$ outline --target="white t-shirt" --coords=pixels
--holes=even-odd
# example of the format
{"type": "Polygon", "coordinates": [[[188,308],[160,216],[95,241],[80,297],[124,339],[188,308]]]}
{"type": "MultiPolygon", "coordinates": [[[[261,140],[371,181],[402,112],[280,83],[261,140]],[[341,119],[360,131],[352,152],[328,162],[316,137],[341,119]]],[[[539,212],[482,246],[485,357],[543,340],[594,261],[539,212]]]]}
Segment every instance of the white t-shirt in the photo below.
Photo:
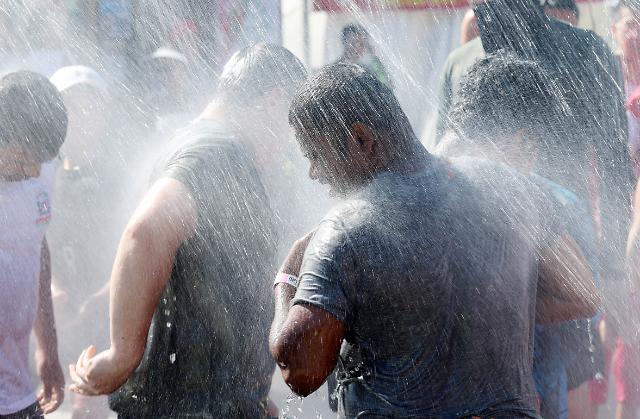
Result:
{"type": "Polygon", "coordinates": [[[40,177],[16,182],[0,181],[0,415],[15,413],[33,404],[36,400],[34,385],[29,368],[29,340],[36,315],[39,283],[41,247],[47,226],[51,218],[51,202],[55,171],[55,162],[50,162],[42,165],[40,177]]]}

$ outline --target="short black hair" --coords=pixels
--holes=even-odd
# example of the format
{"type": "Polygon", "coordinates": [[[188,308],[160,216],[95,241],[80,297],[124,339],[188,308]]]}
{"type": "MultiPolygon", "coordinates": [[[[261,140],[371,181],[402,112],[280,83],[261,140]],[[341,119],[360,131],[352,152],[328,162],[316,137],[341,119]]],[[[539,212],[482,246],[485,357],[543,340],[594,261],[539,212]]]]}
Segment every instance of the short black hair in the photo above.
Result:
{"type": "Polygon", "coordinates": [[[357,36],[368,37],[369,35],[368,31],[361,25],[356,23],[352,23],[344,26],[341,32],[341,40],[344,46],[349,44],[352,38],[357,36]]]}
{"type": "Polygon", "coordinates": [[[502,51],[489,55],[474,64],[462,81],[450,113],[451,125],[462,137],[476,144],[509,137],[521,129],[525,129],[533,140],[537,142],[536,146],[543,153],[542,158],[548,158],[553,154],[553,150],[549,150],[549,144],[556,143],[550,137],[570,128],[565,126],[570,120],[566,103],[554,81],[538,63],[521,58],[512,53],[502,51]]]}
{"type": "Polygon", "coordinates": [[[219,98],[228,103],[239,105],[247,105],[254,99],[274,88],[281,88],[291,97],[306,78],[307,74],[305,67],[295,55],[285,48],[274,44],[260,43],[245,48],[235,53],[226,64],[221,75],[218,80],[217,94],[219,98]]]}
{"type": "Polygon", "coordinates": [[[54,85],[44,76],[30,71],[18,71],[6,75],[0,79],[0,148],[12,141],[17,142],[42,162],[48,161],[56,157],[66,137],[68,121],[67,112],[61,95],[54,85]]]}
{"type": "Polygon", "coordinates": [[[344,63],[336,63],[323,68],[306,82],[293,100],[289,114],[289,121],[299,135],[297,136],[303,148],[310,145],[304,142],[310,138],[327,138],[331,143],[331,147],[345,154],[346,139],[350,136],[353,124],[359,122],[367,126],[376,134],[383,134],[385,138],[394,142],[396,147],[406,145],[407,141],[416,139],[410,124],[392,90],[363,67],[356,64],[344,63]]]}
{"type": "Polygon", "coordinates": [[[544,0],[544,6],[547,7],[557,9],[568,10],[574,13],[578,17],[580,16],[580,12],[575,0],[544,0]]]}

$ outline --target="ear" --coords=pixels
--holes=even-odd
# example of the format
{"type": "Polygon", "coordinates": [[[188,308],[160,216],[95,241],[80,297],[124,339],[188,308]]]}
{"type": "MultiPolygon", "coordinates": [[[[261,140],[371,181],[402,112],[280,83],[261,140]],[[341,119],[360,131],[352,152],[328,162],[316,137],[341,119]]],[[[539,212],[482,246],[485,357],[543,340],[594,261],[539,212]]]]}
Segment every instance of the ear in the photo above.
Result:
{"type": "Polygon", "coordinates": [[[374,153],[376,146],[376,140],[374,135],[371,129],[366,125],[360,122],[357,122],[352,125],[350,130],[351,138],[354,143],[353,145],[356,150],[370,157],[374,153]]]}

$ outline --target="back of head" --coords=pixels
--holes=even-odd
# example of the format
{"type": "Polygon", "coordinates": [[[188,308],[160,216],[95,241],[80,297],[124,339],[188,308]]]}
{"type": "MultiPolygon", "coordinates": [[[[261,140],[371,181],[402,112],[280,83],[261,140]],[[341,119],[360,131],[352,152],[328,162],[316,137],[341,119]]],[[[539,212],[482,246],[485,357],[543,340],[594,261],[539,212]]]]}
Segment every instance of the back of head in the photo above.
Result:
{"type": "Polygon", "coordinates": [[[249,105],[253,101],[271,90],[278,88],[291,97],[299,86],[305,81],[307,73],[304,65],[290,51],[283,47],[273,44],[261,43],[243,49],[235,53],[226,64],[218,81],[217,96],[224,103],[241,106],[249,105]]]}
{"type": "Polygon", "coordinates": [[[341,32],[341,39],[343,46],[348,46],[352,41],[354,39],[358,37],[368,37],[369,35],[366,29],[362,25],[353,23],[344,26],[341,32]]]}
{"type": "Polygon", "coordinates": [[[524,57],[535,57],[536,50],[544,45],[547,40],[546,18],[539,0],[488,0],[484,2],[477,2],[473,7],[484,49],[488,53],[493,53],[505,48],[524,57]]]}
{"type": "Polygon", "coordinates": [[[574,13],[579,16],[579,10],[575,0],[544,0],[543,5],[546,7],[553,9],[560,9],[570,11],[574,13]]]}
{"type": "MultiPolygon", "coordinates": [[[[503,52],[489,55],[475,64],[463,80],[450,114],[453,128],[463,137],[470,142],[490,144],[495,141],[508,141],[521,130],[526,131],[528,137],[537,142],[545,142],[558,132],[566,128],[562,124],[568,111],[560,92],[544,70],[536,62],[527,60],[510,53],[503,52]]],[[[546,151],[538,143],[536,148],[546,151]]]]}
{"type": "Polygon", "coordinates": [[[56,156],[66,137],[68,119],[66,109],[60,94],[54,85],[44,76],[28,71],[19,71],[5,75],[0,81],[0,147],[10,142],[17,142],[23,147],[43,162],[50,160],[56,156]]]}
{"type": "Polygon", "coordinates": [[[354,124],[359,122],[369,127],[379,140],[389,141],[390,150],[405,146],[416,140],[408,119],[390,88],[381,82],[363,67],[355,64],[339,63],[325,67],[307,81],[295,97],[290,109],[289,122],[296,130],[303,147],[308,147],[309,138],[327,139],[335,150],[343,152],[348,137],[354,124]]]}

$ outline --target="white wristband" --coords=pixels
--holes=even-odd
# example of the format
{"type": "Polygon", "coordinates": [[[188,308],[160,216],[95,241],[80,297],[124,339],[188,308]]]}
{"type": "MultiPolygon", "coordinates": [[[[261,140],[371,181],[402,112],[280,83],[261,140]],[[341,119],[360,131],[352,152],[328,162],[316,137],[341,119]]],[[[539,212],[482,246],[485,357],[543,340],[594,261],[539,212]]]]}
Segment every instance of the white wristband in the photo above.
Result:
{"type": "Polygon", "coordinates": [[[287,274],[288,273],[279,272],[276,276],[273,286],[275,287],[278,284],[282,283],[287,284],[295,288],[299,287],[298,286],[299,278],[293,275],[287,274]]]}

